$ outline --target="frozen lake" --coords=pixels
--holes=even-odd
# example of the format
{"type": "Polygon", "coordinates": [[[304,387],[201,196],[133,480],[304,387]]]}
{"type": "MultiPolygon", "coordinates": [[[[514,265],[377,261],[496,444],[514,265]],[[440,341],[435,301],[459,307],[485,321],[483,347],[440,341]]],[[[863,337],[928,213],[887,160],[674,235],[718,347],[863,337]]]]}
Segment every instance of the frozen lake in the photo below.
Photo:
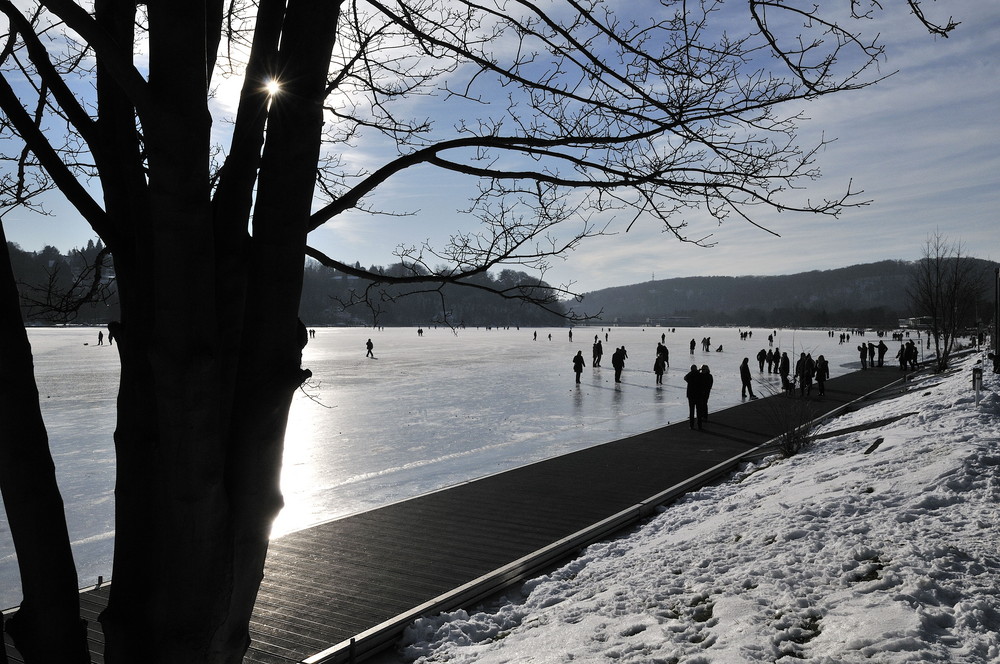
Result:
{"type": "MultiPolygon", "coordinates": [[[[750,357],[759,395],[778,382],[777,376],[757,373],[755,354],[767,345],[768,330],[755,329],[745,342],[733,328],[606,328],[575,327],[571,343],[567,328],[478,329],[452,330],[426,328],[421,338],[415,328],[320,328],[305,350],[303,365],[313,371],[313,380],[296,396],[291,410],[282,480],[287,505],[273,527],[276,535],[564,453],[656,428],[688,417],[683,376],[692,364],[709,364],[715,377],[710,411],[741,403],[738,369],[743,357],[750,357]],[[655,384],[652,366],[660,335],[665,333],[671,364],[660,387],[655,384]],[[615,385],[610,355],[621,344],[630,353],[621,384],[615,385]],[[595,336],[608,333],[602,368],[591,368],[591,348],[595,336]],[[571,360],[582,349],[587,365],[580,386],[575,385],[571,360]],[[689,341],[711,337],[713,352],[688,351],[689,341]],[[365,358],[365,341],[372,338],[376,359],[365,358]]],[[[97,345],[97,328],[30,328],[42,408],[66,509],[81,585],[94,584],[98,575],[110,576],[114,530],[113,519],[115,404],[119,365],[115,347],[97,345]]],[[[793,359],[801,352],[827,356],[833,377],[859,368],[855,339],[844,345],[825,331],[778,330],[775,343],[793,359]]],[[[16,561],[5,515],[0,514],[0,607],[14,606],[21,601],[16,561]]],[[[887,340],[890,359],[899,345],[887,340]]]]}

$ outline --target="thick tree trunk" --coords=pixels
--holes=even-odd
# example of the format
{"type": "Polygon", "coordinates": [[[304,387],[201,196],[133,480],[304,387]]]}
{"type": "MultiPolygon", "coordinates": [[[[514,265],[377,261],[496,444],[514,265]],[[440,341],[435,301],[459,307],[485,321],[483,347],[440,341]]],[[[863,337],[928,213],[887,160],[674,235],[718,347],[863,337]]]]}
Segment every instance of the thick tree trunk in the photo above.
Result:
{"type": "Polygon", "coordinates": [[[3,379],[0,383],[0,487],[18,559],[23,595],[20,610],[5,626],[27,663],[89,662],[85,622],[81,620],[77,576],[71,551],[64,511],[39,404],[30,346],[20,313],[18,296],[7,250],[7,241],[0,226],[0,375],[3,379]]]}
{"type": "Polygon", "coordinates": [[[234,591],[229,619],[218,634],[218,649],[227,650],[240,647],[241,656],[249,642],[248,624],[261,580],[271,525],[283,503],[279,485],[285,428],[294,390],[310,375],[301,366],[301,350],[308,340],[305,328],[298,319],[305,245],[323,122],[322,102],[339,13],[337,4],[313,0],[289,3],[284,19],[278,69],[285,76],[282,92],[271,101],[266,142],[261,159],[248,260],[251,266],[246,281],[246,307],[227,462],[227,486],[234,505],[234,591]]]}
{"type": "MultiPolygon", "coordinates": [[[[118,347],[123,362],[118,406],[115,564],[109,606],[100,619],[106,633],[106,662],[237,664],[249,646],[249,621],[262,577],[271,524],[283,504],[279,484],[285,427],[292,396],[306,375],[300,367],[305,333],[297,317],[307,228],[322,129],[322,102],[335,32],[337,3],[313,0],[261,4],[278,10],[282,49],[269,23],[259,56],[287,77],[287,110],[275,99],[268,113],[266,145],[259,169],[223,168],[214,203],[209,186],[209,121],[206,109],[205,55],[175,44],[198,44],[198,2],[183,0],[180,5],[150,5],[149,85],[155,113],[141,118],[148,165],[148,208],[113,247],[122,313],[118,347]],[[246,233],[250,200],[255,200],[252,238],[246,233]]],[[[107,209],[127,210],[138,202],[125,188],[107,209]]],[[[263,123],[236,127],[234,134],[264,132],[263,123]]]]}
{"type": "Polygon", "coordinates": [[[149,89],[153,111],[142,118],[148,164],[149,213],[136,225],[134,245],[114,248],[122,313],[120,347],[122,370],[118,404],[115,562],[108,608],[103,615],[107,662],[224,662],[210,651],[214,634],[226,617],[232,586],[232,542],[231,505],[225,489],[223,404],[231,401],[232,383],[224,373],[227,340],[220,338],[219,310],[215,295],[216,258],[208,170],[211,121],[206,106],[205,3],[187,1],[149,5],[150,41],[149,89]]]}

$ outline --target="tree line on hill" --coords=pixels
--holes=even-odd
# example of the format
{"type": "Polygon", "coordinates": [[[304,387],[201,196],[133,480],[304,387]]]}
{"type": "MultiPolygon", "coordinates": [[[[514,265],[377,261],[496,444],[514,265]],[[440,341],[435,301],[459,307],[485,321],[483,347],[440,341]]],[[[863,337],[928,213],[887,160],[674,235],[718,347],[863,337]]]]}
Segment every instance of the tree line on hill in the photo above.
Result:
{"type": "MultiPolygon", "coordinates": [[[[591,323],[630,325],[698,326],[702,325],[867,328],[896,328],[900,319],[926,315],[914,308],[908,290],[913,282],[915,262],[889,260],[837,269],[776,276],[686,277],[652,281],[589,292],[573,308],[595,317],[591,323]]],[[[547,309],[475,288],[481,285],[495,291],[536,291],[538,300],[553,299],[550,286],[522,272],[508,269],[472,276],[469,286],[412,284],[386,285],[346,274],[308,259],[305,266],[299,318],[308,326],[382,325],[387,326],[449,325],[454,326],[560,326],[568,323],[563,317],[568,308],[564,302],[552,301],[547,309]]],[[[51,245],[32,253],[8,242],[12,265],[18,281],[24,319],[30,324],[64,323],[103,325],[120,317],[111,260],[101,242],[89,241],[85,247],[64,254],[51,245]],[[95,264],[104,265],[95,287],[95,264]]],[[[418,266],[399,263],[386,267],[370,266],[368,272],[393,276],[422,274],[418,266]]],[[[980,306],[974,308],[987,322],[992,314],[991,287],[983,283],[980,306]]],[[[985,281],[990,278],[997,263],[972,258],[985,281]]]]}
{"type": "MultiPolygon", "coordinates": [[[[555,300],[546,309],[475,288],[481,286],[497,291],[534,293],[538,300],[552,300],[552,292],[547,285],[522,272],[506,269],[496,274],[484,273],[470,277],[471,288],[450,284],[429,286],[416,284],[390,286],[352,276],[324,266],[310,259],[306,262],[299,316],[306,326],[350,325],[420,326],[425,325],[478,326],[558,326],[563,324],[564,304],[555,300]]],[[[91,240],[85,247],[64,254],[51,245],[39,251],[24,251],[15,243],[7,242],[12,265],[18,284],[23,318],[29,324],[61,324],[104,325],[120,317],[113,265],[102,243],[91,240]],[[95,283],[95,266],[102,266],[95,283]]],[[[369,271],[388,276],[421,273],[417,266],[397,264],[388,267],[370,266],[369,271]]]]}
{"type": "MultiPolygon", "coordinates": [[[[309,260],[305,265],[302,297],[300,303],[300,318],[308,325],[370,325],[403,326],[439,325],[462,326],[559,326],[564,324],[565,305],[555,299],[555,293],[547,284],[520,271],[505,269],[496,274],[486,272],[468,277],[465,286],[450,284],[385,284],[353,276],[309,260]],[[546,309],[518,299],[505,298],[495,292],[528,293],[534,300],[547,302],[546,309]]],[[[397,263],[387,267],[371,266],[368,272],[400,277],[427,275],[426,271],[417,265],[397,263]]]]}
{"type": "MultiPolygon", "coordinates": [[[[920,317],[928,312],[916,310],[909,293],[915,277],[915,262],[888,260],[836,269],[777,276],[703,277],[673,278],[599,290],[584,295],[581,307],[589,313],[601,312],[600,320],[614,324],[632,324],[811,327],[872,328],[896,328],[900,318],[920,317]]],[[[996,262],[972,259],[982,276],[981,303],[976,309],[987,322],[992,316],[992,277],[996,262]]],[[[974,327],[976,321],[973,313],[967,324],[974,327]]]]}

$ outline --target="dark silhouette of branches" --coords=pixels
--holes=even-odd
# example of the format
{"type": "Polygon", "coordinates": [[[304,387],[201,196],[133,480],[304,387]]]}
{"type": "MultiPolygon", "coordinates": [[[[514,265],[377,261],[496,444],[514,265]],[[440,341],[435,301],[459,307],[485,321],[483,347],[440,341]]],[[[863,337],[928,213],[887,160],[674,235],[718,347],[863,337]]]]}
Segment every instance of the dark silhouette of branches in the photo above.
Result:
{"type": "Polygon", "coordinates": [[[933,342],[936,371],[943,371],[948,368],[951,354],[960,335],[974,323],[976,305],[987,281],[981,265],[965,253],[964,247],[960,242],[952,243],[939,231],[927,238],[921,258],[916,261],[907,292],[914,311],[918,316],[929,318],[928,343],[933,342]]]}
{"type": "Polygon", "coordinates": [[[68,266],[64,264],[56,264],[45,269],[48,275],[47,283],[41,284],[22,283],[22,303],[28,307],[28,318],[63,324],[74,321],[83,305],[105,302],[113,297],[112,281],[106,277],[110,266],[110,251],[108,247],[103,247],[94,258],[93,262],[89,262],[83,252],[75,249],[74,254],[83,266],[76,274],[69,277],[68,283],[63,272],[68,266]]]}

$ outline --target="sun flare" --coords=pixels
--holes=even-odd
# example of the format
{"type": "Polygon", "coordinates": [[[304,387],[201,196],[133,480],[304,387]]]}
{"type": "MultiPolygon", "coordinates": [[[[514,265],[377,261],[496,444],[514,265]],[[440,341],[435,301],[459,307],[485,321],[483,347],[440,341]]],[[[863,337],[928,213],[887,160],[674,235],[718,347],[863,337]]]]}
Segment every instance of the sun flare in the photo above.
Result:
{"type": "Polygon", "coordinates": [[[273,96],[277,94],[281,91],[281,84],[275,79],[271,79],[266,82],[264,87],[266,91],[269,96],[273,96]]]}

